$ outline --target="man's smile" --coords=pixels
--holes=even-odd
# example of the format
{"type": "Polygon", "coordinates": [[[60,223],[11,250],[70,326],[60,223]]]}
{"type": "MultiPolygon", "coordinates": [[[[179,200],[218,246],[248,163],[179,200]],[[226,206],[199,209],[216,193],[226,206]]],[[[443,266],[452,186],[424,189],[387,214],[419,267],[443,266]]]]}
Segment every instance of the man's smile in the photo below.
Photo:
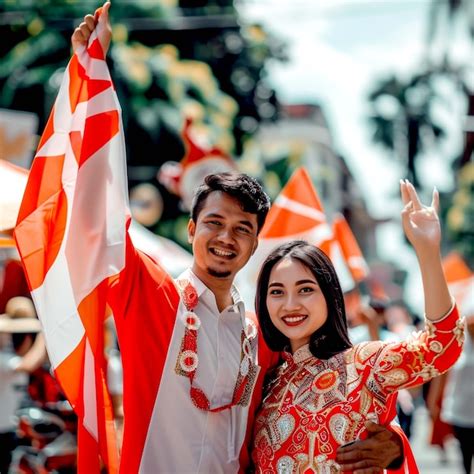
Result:
{"type": "Polygon", "coordinates": [[[228,259],[232,259],[237,256],[236,252],[220,247],[210,247],[209,250],[212,254],[218,257],[228,259]]]}

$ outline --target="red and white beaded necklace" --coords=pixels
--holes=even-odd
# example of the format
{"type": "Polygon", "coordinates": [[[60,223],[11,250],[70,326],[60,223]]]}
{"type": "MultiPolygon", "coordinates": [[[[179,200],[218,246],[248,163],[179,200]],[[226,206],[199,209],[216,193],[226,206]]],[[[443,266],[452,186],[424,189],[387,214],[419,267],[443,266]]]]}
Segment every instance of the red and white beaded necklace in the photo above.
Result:
{"type": "Polygon", "coordinates": [[[188,377],[190,381],[190,396],[195,406],[204,411],[215,412],[219,412],[230,408],[236,405],[243,404],[243,400],[252,378],[250,374],[255,372],[255,365],[252,359],[252,348],[251,341],[256,335],[256,329],[254,325],[249,324],[246,330],[242,327],[241,340],[241,355],[239,372],[234,389],[232,401],[229,403],[215,408],[211,408],[209,399],[202,389],[194,386],[194,380],[199,363],[198,352],[198,332],[201,325],[201,321],[194,311],[199,301],[197,292],[193,285],[187,280],[181,280],[177,282],[180,289],[182,299],[187,311],[184,317],[185,330],[177,360],[176,371],[181,375],[188,377]]]}

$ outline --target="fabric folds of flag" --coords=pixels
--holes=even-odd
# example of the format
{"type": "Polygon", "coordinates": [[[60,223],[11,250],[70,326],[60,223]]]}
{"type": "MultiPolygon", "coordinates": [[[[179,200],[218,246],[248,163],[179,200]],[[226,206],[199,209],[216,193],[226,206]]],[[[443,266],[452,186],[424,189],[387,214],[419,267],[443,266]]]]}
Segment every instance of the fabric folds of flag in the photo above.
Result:
{"type": "Polygon", "coordinates": [[[103,346],[103,324],[106,313],[107,282],[110,277],[120,272],[125,263],[125,233],[129,217],[126,187],[126,163],[120,109],[96,30],[91,37],[88,46],[73,56],[66,70],[58,96],[38,147],[22,202],[14,235],[38,314],[42,322],[50,360],[57,378],[78,416],[78,472],[100,472],[101,458],[110,472],[116,472],[118,461],[113,425],[113,414],[105,380],[106,368],[103,346]]]}
{"type": "Polygon", "coordinates": [[[354,280],[359,283],[369,275],[369,268],[363,256],[362,252],[352,231],[348,223],[342,214],[337,214],[334,218],[332,223],[334,235],[339,244],[348,267],[354,280]]]}

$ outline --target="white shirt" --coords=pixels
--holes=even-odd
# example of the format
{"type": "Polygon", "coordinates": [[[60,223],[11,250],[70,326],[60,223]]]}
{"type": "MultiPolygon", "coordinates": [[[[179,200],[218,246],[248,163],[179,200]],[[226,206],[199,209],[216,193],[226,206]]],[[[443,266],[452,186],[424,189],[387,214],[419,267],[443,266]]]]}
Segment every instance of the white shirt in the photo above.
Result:
{"type": "Polygon", "coordinates": [[[21,359],[13,353],[2,350],[0,352],[0,433],[12,431],[15,429],[14,416],[16,411],[19,407],[24,395],[28,380],[27,374],[13,371],[19,363],[21,359]]]}
{"type": "Polygon", "coordinates": [[[441,416],[442,420],[454,425],[462,427],[474,428],[474,344],[468,332],[466,330],[465,340],[463,350],[458,360],[448,374],[448,379],[443,399],[442,410],[441,416]]]}
{"type": "MultiPolygon", "coordinates": [[[[187,311],[182,301],[180,301],[175,325],[143,452],[139,473],[153,474],[158,473],[237,473],[239,469],[239,454],[245,438],[249,406],[238,406],[216,413],[207,412],[196,408],[190,397],[190,379],[178,374],[175,369],[185,329],[183,321],[187,311]]],[[[194,311],[201,321],[197,339],[197,352],[199,359],[194,385],[202,389],[209,399],[212,408],[231,403],[240,365],[242,329],[251,323],[245,317],[244,305],[237,290],[232,288],[233,304],[219,313],[214,294],[188,269],[177,280],[188,279],[197,290],[199,301],[194,311]]],[[[253,361],[256,362],[256,338],[252,344],[253,361]]]]}

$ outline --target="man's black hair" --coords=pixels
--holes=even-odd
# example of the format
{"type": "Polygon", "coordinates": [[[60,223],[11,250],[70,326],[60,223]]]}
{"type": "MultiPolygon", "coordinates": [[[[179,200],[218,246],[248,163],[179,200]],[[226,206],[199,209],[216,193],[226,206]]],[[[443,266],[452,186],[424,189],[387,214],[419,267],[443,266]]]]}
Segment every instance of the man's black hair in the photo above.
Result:
{"type": "Polygon", "coordinates": [[[298,261],[311,271],[316,279],[325,299],[327,307],[327,321],[311,335],[309,346],[311,352],[314,356],[325,360],[352,347],[348,334],[343,295],[338,278],[332,263],[325,253],[313,245],[301,240],[296,240],[279,246],[271,252],[262,265],[258,279],[255,304],[256,312],[264,339],[269,348],[275,351],[280,352],[289,346],[289,339],[280,332],[271,321],[266,302],[271,271],[278,262],[287,257],[298,261]]]}
{"type": "Polygon", "coordinates": [[[228,172],[207,175],[203,183],[197,190],[194,196],[191,209],[191,218],[196,223],[199,215],[205,204],[206,199],[209,194],[215,191],[221,191],[236,199],[240,204],[243,211],[248,212],[257,216],[257,234],[259,233],[264,223],[270,207],[270,199],[261,186],[255,179],[245,174],[241,174],[228,172]]]}

